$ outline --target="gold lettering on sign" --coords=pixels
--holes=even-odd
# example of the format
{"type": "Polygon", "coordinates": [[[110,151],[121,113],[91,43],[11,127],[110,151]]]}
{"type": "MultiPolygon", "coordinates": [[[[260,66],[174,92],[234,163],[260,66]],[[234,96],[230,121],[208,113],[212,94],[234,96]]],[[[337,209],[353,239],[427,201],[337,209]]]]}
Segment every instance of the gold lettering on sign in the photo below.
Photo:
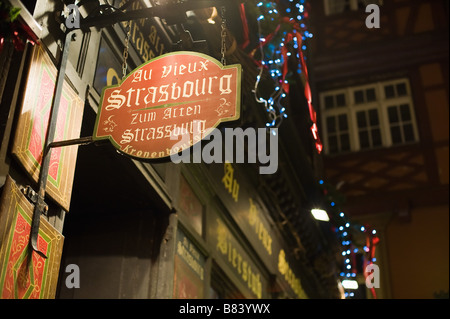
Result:
{"type": "Polygon", "coordinates": [[[109,68],[107,72],[107,86],[110,86],[114,84],[115,83],[120,83],[121,81],[121,80],[118,74],[115,69],[111,68],[109,68]]]}
{"type": "Polygon", "coordinates": [[[216,249],[225,257],[229,263],[237,272],[241,277],[242,280],[246,283],[248,288],[259,298],[262,298],[262,290],[261,275],[254,270],[251,266],[249,262],[240,254],[238,250],[230,239],[231,235],[230,235],[228,230],[221,220],[217,218],[216,220],[218,225],[217,230],[217,242],[216,249]]]}
{"type": "Polygon", "coordinates": [[[280,252],[278,258],[278,269],[280,273],[284,276],[284,278],[297,296],[300,298],[306,298],[306,295],[302,288],[301,284],[300,279],[297,278],[290,267],[289,263],[287,262],[285,252],[284,250],[280,250],[280,252]]]}
{"type": "Polygon", "coordinates": [[[222,183],[223,183],[225,187],[232,196],[235,202],[238,202],[239,190],[239,185],[237,181],[234,177],[234,170],[232,166],[229,162],[226,162],[224,166],[225,172],[224,171],[224,176],[222,179],[222,183]]]}
{"type": "Polygon", "coordinates": [[[264,225],[259,216],[259,212],[251,197],[250,199],[249,197],[250,207],[248,214],[248,220],[250,225],[253,229],[269,255],[272,255],[272,239],[267,229],[264,225]]]}

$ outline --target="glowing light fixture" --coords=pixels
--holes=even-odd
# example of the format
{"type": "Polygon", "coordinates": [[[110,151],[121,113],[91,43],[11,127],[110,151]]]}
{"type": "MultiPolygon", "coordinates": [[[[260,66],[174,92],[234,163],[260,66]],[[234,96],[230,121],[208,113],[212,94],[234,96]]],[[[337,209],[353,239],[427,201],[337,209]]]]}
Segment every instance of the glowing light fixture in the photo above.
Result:
{"type": "Polygon", "coordinates": [[[325,221],[329,221],[329,217],[326,211],[321,209],[312,209],[311,212],[313,216],[316,220],[325,221]]]}
{"type": "Polygon", "coordinates": [[[358,289],[358,282],[355,280],[343,280],[342,283],[342,287],[343,285],[344,289],[358,289]]]}

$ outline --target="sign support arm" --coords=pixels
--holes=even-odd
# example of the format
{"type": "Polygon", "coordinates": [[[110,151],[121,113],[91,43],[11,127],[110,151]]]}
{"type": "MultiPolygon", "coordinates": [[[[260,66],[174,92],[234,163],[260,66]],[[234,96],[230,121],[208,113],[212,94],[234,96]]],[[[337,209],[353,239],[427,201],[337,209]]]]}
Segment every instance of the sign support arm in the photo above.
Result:
{"type": "Polygon", "coordinates": [[[45,191],[50,164],[52,147],[49,147],[54,140],[56,131],[56,124],[65,76],[65,71],[67,66],[69,50],[74,30],[73,30],[66,33],[63,50],[60,62],[59,71],[57,75],[56,83],[47,133],[44,146],[42,163],[41,164],[38,182],[38,197],[35,205],[31,228],[30,241],[31,248],[42,256],[46,258],[45,254],[39,250],[37,241],[39,232],[40,220],[41,215],[44,210],[46,205],[44,201],[45,197],[45,191]]]}

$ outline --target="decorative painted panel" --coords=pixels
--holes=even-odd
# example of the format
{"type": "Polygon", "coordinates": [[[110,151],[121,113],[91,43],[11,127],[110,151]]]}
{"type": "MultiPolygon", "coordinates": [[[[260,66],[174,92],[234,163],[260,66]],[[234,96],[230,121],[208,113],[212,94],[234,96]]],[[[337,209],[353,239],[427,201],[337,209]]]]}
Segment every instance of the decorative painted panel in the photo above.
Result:
{"type": "Polygon", "coordinates": [[[32,217],[34,208],[20,191],[18,187],[12,179],[8,176],[2,195],[0,209],[0,299],[39,299],[54,298],[56,290],[64,237],[42,216],[38,239],[38,248],[47,255],[47,259],[30,249],[28,244],[30,235],[32,217]]]}
{"type": "MultiPolygon", "coordinates": [[[[12,152],[34,181],[38,181],[40,168],[42,161],[45,140],[47,133],[57,73],[56,68],[42,47],[36,47],[33,53],[27,81],[19,120],[12,152]]],[[[51,155],[51,159],[46,192],[67,211],[69,210],[78,146],[73,146],[59,148],[53,148],[51,155]]],[[[83,112],[83,102],[66,81],[63,88],[56,129],[55,141],[74,139],[79,137],[83,112]]]]}

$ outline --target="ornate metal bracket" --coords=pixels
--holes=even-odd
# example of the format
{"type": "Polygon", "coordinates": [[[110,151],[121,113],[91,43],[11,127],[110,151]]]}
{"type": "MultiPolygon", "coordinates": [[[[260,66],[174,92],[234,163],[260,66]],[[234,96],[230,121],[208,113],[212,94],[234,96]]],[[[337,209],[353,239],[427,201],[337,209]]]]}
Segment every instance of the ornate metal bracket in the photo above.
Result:
{"type": "MultiPolygon", "coordinates": [[[[87,17],[83,18],[76,12],[71,18],[79,19],[76,27],[84,31],[88,31],[90,27],[104,28],[120,22],[140,19],[144,19],[152,17],[158,17],[165,20],[168,25],[175,25],[180,24],[186,21],[186,12],[188,11],[212,7],[221,7],[243,2],[244,0],[192,0],[188,1],[184,0],[172,1],[174,2],[163,5],[158,5],[136,10],[128,10],[131,5],[138,0],[130,0],[120,7],[115,7],[109,4],[101,4],[99,0],[82,0],[75,5],[77,9],[88,4],[97,3],[97,7],[89,13],[87,17]]],[[[67,14],[64,18],[68,18],[67,14]]]]}

